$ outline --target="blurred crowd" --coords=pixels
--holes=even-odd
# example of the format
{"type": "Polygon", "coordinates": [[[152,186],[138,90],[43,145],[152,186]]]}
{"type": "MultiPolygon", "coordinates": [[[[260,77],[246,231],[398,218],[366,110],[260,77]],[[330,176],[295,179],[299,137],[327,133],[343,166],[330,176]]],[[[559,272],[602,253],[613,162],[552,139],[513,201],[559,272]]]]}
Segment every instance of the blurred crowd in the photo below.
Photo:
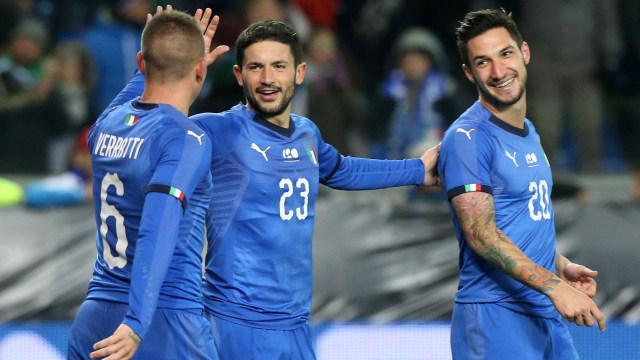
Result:
{"type": "MultiPolygon", "coordinates": [[[[136,68],[135,59],[147,14],[157,5],[173,4],[174,8],[192,13],[198,7],[211,7],[222,18],[215,41],[232,46],[238,33],[248,24],[267,17],[292,23],[305,43],[306,78],[293,101],[293,112],[311,118],[319,127],[325,139],[346,155],[392,158],[413,157],[439,142],[445,129],[477,96],[476,89],[463,77],[453,35],[459,17],[473,9],[502,6],[513,14],[532,50],[528,87],[529,115],[542,137],[543,146],[556,173],[596,173],[629,171],[638,179],[633,198],[640,200],[640,125],[640,3],[635,0],[549,0],[529,1],[467,0],[451,2],[428,0],[189,0],[164,1],[142,0],[1,0],[0,11],[0,176],[12,173],[54,176],[71,173],[81,180],[89,179],[86,133],[88,127],[129,80],[136,68]]],[[[223,111],[245,99],[231,72],[236,58],[232,50],[209,69],[207,84],[192,109],[193,113],[223,111]]]]}

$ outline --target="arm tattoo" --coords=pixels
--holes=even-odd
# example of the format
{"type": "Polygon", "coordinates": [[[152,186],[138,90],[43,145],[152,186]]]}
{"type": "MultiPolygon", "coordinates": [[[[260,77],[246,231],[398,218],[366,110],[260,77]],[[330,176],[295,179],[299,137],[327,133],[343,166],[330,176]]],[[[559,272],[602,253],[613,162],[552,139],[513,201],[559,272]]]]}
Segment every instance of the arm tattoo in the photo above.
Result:
{"type": "Polygon", "coordinates": [[[553,289],[560,282],[551,272],[529,260],[495,224],[495,210],[492,195],[480,192],[459,195],[452,199],[452,203],[455,213],[458,218],[467,242],[476,253],[496,267],[515,279],[520,281],[532,288],[542,292],[547,292],[553,289]]]}
{"type": "Polygon", "coordinates": [[[522,276],[527,282],[531,284],[530,286],[544,293],[554,289],[556,285],[560,284],[560,280],[554,279],[552,273],[545,269],[537,265],[535,267],[531,268],[524,266],[521,267],[521,272],[522,276]]]}

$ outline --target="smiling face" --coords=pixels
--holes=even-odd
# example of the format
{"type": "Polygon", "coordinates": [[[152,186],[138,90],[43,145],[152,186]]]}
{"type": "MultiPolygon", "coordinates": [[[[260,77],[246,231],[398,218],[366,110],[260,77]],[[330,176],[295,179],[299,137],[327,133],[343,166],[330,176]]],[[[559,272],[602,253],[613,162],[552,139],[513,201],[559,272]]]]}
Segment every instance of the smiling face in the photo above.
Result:
{"type": "Polygon", "coordinates": [[[290,105],[296,86],[302,84],[304,77],[306,66],[304,62],[296,67],[293,55],[288,45],[274,41],[263,41],[252,44],[245,49],[242,67],[234,66],[234,73],[238,82],[243,88],[247,101],[247,106],[267,120],[282,126],[288,126],[290,110],[290,105]]]}
{"type": "Polygon", "coordinates": [[[485,106],[503,110],[522,101],[525,101],[524,97],[527,74],[526,66],[530,58],[530,52],[527,43],[523,41],[522,48],[518,48],[517,44],[510,36],[508,31],[502,27],[498,27],[487,31],[469,40],[467,44],[468,54],[468,62],[462,66],[468,79],[477,85],[480,95],[480,100],[485,106]]]}

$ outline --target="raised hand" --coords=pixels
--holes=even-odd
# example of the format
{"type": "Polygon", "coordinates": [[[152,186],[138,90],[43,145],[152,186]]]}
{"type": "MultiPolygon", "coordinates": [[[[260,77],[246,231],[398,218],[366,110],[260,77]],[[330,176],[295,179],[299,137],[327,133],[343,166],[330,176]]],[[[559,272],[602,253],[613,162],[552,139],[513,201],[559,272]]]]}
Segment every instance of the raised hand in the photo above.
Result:
{"type": "Polygon", "coordinates": [[[229,46],[225,45],[220,45],[212,50],[211,49],[212,42],[219,23],[219,15],[213,15],[211,8],[207,8],[203,11],[202,9],[197,9],[194,15],[195,20],[199,23],[202,32],[205,40],[205,49],[206,55],[205,60],[207,65],[211,64],[220,56],[229,50],[229,46]]]}
{"type": "MultiPolygon", "coordinates": [[[[163,12],[163,11],[167,11],[168,12],[173,10],[172,6],[170,5],[166,5],[166,9],[163,9],[162,6],[157,6],[155,15],[157,15],[163,12]]],[[[146,22],[148,23],[154,15],[150,14],[147,14],[147,18],[146,22]]]]}

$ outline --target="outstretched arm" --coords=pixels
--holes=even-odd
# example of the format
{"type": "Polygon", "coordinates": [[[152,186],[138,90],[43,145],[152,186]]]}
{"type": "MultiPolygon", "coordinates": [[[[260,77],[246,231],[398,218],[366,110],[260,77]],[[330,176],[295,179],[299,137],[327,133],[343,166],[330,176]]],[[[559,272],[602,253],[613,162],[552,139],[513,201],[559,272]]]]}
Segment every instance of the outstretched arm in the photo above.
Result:
{"type": "Polygon", "coordinates": [[[592,270],[582,265],[570,262],[567,258],[560,254],[556,254],[556,273],[558,277],[573,287],[590,297],[594,297],[597,290],[597,284],[595,279],[598,275],[598,271],[592,270]]]}
{"type": "Polygon", "coordinates": [[[580,325],[594,326],[594,317],[602,331],[606,328],[604,317],[594,302],[586,295],[570,286],[559,277],[531,260],[496,226],[493,195],[482,192],[470,192],[455,196],[451,200],[455,213],[458,218],[467,243],[472,248],[474,252],[511,277],[527,286],[548,296],[558,311],[563,317],[580,325]]]}

